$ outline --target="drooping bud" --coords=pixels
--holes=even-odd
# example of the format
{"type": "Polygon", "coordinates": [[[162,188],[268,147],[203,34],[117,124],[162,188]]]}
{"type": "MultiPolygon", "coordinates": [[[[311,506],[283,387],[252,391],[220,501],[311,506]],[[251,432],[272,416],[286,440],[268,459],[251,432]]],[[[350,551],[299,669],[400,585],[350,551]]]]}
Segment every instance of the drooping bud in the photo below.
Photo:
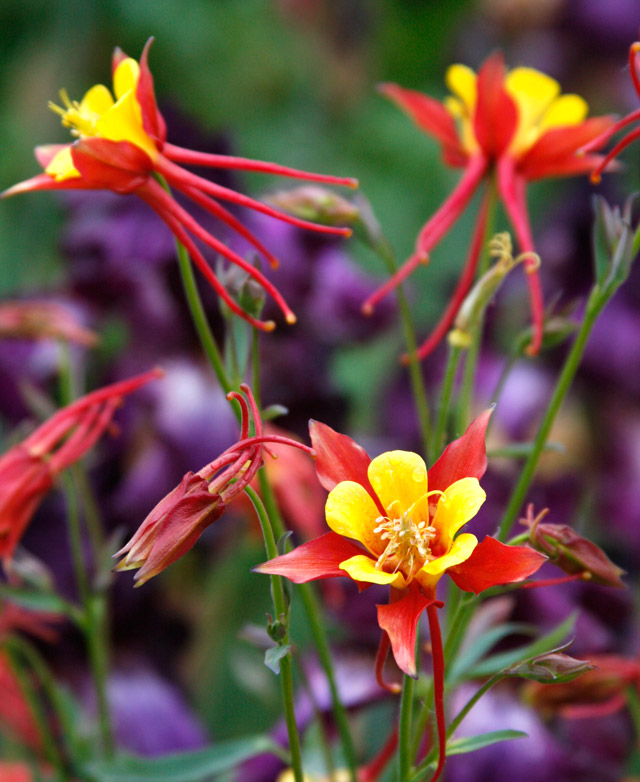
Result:
{"type": "Polygon", "coordinates": [[[558,684],[568,682],[589,671],[597,669],[597,666],[588,661],[579,660],[570,656],[559,650],[555,650],[517,664],[503,671],[506,676],[529,679],[544,684],[558,684]]]}
{"type": "Polygon", "coordinates": [[[533,506],[529,505],[526,518],[521,519],[521,523],[530,528],[529,539],[532,546],[549,557],[551,562],[570,575],[582,574],[583,579],[602,585],[620,588],[627,587],[620,578],[626,572],[614,564],[599,546],[581,535],[567,525],[546,523],[542,522],[549,509],[542,510],[534,519],[533,506]]]}
{"type": "Polygon", "coordinates": [[[75,343],[90,347],[95,346],[98,341],[97,335],[80,324],[70,309],[52,301],[33,300],[29,301],[7,301],[0,304],[0,338],[25,339],[29,340],[48,339],[56,339],[75,343]]]}
{"type": "Polygon", "coordinates": [[[628,277],[634,257],[634,230],[631,223],[632,217],[632,209],[635,196],[628,198],[622,210],[617,205],[613,207],[601,196],[594,196],[594,205],[595,217],[593,235],[593,247],[596,282],[604,289],[617,289],[628,277]]]}
{"type": "Polygon", "coordinates": [[[515,267],[522,262],[534,260],[539,266],[540,260],[536,254],[528,252],[521,254],[514,258],[512,254],[512,242],[509,234],[506,232],[495,235],[489,244],[489,250],[491,257],[497,261],[477,282],[465,298],[458,312],[453,329],[448,336],[449,342],[452,346],[465,349],[471,345],[474,333],[479,327],[483,313],[507,275],[515,267]]]}
{"type": "Polygon", "coordinates": [[[357,206],[346,199],[327,189],[317,186],[309,185],[288,190],[278,191],[268,196],[267,201],[273,205],[286,211],[299,218],[331,226],[352,225],[356,224],[360,218],[360,211],[357,206]]]}

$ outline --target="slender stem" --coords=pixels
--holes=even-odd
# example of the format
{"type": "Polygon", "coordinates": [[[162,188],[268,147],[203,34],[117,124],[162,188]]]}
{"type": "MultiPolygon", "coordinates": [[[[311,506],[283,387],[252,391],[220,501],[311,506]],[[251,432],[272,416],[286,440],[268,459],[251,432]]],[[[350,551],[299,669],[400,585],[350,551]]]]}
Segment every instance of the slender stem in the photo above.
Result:
{"type": "MultiPolygon", "coordinates": [[[[188,307],[203,349],[216,375],[221,386],[226,393],[232,390],[232,385],[227,376],[223,360],[212,332],[198,291],[192,265],[187,251],[181,243],[176,240],[175,244],[181,278],[188,307]]],[[[171,191],[165,179],[157,173],[156,178],[165,190],[171,195],[171,191]]]]}
{"type": "MultiPolygon", "coordinates": [[[[431,424],[428,397],[417,351],[417,341],[414,327],[406,296],[402,285],[397,285],[396,294],[407,352],[409,375],[423,443],[424,458],[428,461],[428,454],[431,435],[431,424]]],[[[392,248],[388,241],[382,237],[370,245],[375,252],[383,261],[392,276],[398,269],[398,264],[392,248]]]]}
{"type": "Polygon", "coordinates": [[[91,586],[84,556],[82,533],[78,508],[75,483],[71,475],[63,474],[62,478],[67,506],[68,533],[74,571],[83,610],[83,620],[82,625],[95,692],[102,751],[105,758],[111,758],[114,753],[114,744],[107,693],[108,663],[108,643],[106,621],[106,601],[104,592],[94,592],[91,586]]]}
{"type": "MultiPolygon", "coordinates": [[[[478,360],[484,327],[485,314],[483,311],[472,337],[472,343],[467,352],[461,388],[458,400],[457,432],[461,433],[466,429],[470,416],[472,394],[475,382],[476,369],[478,360]]],[[[486,224],[483,242],[484,248],[478,270],[478,279],[488,270],[490,257],[487,239],[494,233],[495,218],[497,203],[497,187],[493,177],[487,195],[488,200],[486,224]]]]}
{"type": "Polygon", "coordinates": [[[398,762],[398,782],[402,782],[409,779],[412,765],[412,758],[411,731],[415,683],[413,678],[406,674],[404,675],[400,707],[399,725],[398,762]]]}
{"type": "Polygon", "coordinates": [[[499,528],[498,539],[503,541],[508,537],[526,496],[555,418],[570,387],[583,355],[586,344],[596,320],[609,298],[599,288],[595,286],[588,300],[583,321],[560,374],[551,400],[542,420],[530,454],[512,494],[499,528]]]}
{"type": "MultiPolygon", "coordinates": [[[[280,661],[280,677],[282,693],[291,757],[291,764],[295,782],[304,782],[303,777],[300,739],[295,716],[294,693],[290,650],[280,661]]],[[[261,527],[268,559],[275,558],[278,554],[272,524],[264,505],[258,494],[250,487],[246,487],[245,491],[249,497],[258,517],[261,527]]],[[[275,619],[279,620],[288,616],[288,608],[282,583],[281,576],[271,576],[272,594],[274,607],[275,619]]],[[[285,645],[289,643],[288,620],[285,621],[286,632],[279,645],[285,645]]]]}
{"type": "Polygon", "coordinates": [[[450,409],[451,398],[454,384],[462,353],[461,348],[454,346],[449,346],[449,351],[447,363],[441,391],[437,421],[433,444],[435,453],[440,453],[444,446],[450,409]]]}
{"type": "Polygon", "coordinates": [[[53,765],[61,776],[65,779],[69,778],[64,769],[64,762],[48,721],[46,712],[36,692],[33,684],[24,668],[19,661],[18,655],[10,643],[5,646],[10,663],[13,672],[34,720],[42,745],[43,752],[48,761],[53,765]]]}

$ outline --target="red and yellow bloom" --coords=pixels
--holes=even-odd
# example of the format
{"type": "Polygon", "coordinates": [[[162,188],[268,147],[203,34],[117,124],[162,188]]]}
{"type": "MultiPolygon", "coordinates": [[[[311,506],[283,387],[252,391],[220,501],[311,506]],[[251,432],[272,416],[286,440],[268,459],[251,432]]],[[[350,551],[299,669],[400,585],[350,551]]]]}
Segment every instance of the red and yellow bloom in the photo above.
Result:
{"type": "MultiPolygon", "coordinates": [[[[411,117],[417,125],[440,143],[445,163],[464,169],[463,176],[451,195],[423,227],[417,239],[415,253],[393,277],[365,302],[363,309],[369,313],[377,302],[409,275],[417,265],[428,260],[428,255],[461,214],[480,185],[495,172],[499,196],[512,225],[523,253],[535,252],[526,203],[526,186],[529,181],[547,177],[568,176],[588,172],[603,161],[602,156],[591,154],[579,158],[575,152],[613,125],[609,117],[586,118],[589,106],[578,95],[560,94],[560,86],[554,79],[532,68],[521,67],[506,71],[501,53],[487,58],[477,75],[466,65],[452,65],[446,73],[446,82],[452,94],[442,103],[418,92],[392,84],[383,84],[380,89],[411,117]]],[[[460,282],[441,321],[419,350],[420,358],[428,355],[448,330],[472,282],[482,242],[475,242],[460,282]]],[[[543,299],[535,259],[526,262],[534,330],[530,351],[535,354],[540,348],[543,324],[543,299]]],[[[483,236],[487,211],[485,194],[477,229],[483,236]]]]}
{"type": "Polygon", "coordinates": [[[79,102],[70,100],[66,92],[61,91],[62,107],[50,104],[77,139],[73,144],[43,146],[36,149],[36,156],[45,172],[4,191],[3,197],[33,190],[68,189],[107,189],[122,194],[135,193],[159,214],[175,236],[186,248],[201,272],[231,310],[258,328],[271,331],[275,324],[257,320],[244,311],[229,295],[210,267],[196,244],[198,240],[243,269],[261,284],[281,308],[288,322],[295,322],[295,316],[273,284],[256,268],[209,233],[163,189],[153,175],[161,174],[173,188],[222,221],[252,244],[261,255],[275,268],[279,263],[253,234],[219,202],[224,201],[253,209],[293,224],[317,231],[348,236],[352,232],[348,229],[313,224],[282,213],[271,207],[185,170],[179,163],[261,172],[355,187],[356,180],[309,173],[274,164],[242,158],[196,152],[167,143],[166,125],[156,103],[152,76],[147,61],[151,38],[145,47],[139,62],[127,56],[119,49],[115,50],[112,63],[113,93],[103,84],[94,85],[79,102]]]}
{"type": "Polygon", "coordinates": [[[485,431],[491,411],[487,411],[477,418],[461,438],[451,443],[429,471],[419,454],[403,451],[389,451],[371,460],[363,449],[352,440],[320,423],[312,422],[310,428],[320,482],[329,492],[324,512],[331,531],[255,568],[258,572],[285,576],[296,583],[345,575],[357,582],[361,589],[374,584],[390,585],[390,604],[377,606],[378,621],[383,633],[377,668],[379,680],[389,642],[397,665],[408,675],[416,676],[415,643],[418,619],[426,608],[429,619],[434,666],[434,678],[441,760],[434,779],[439,775],[444,759],[444,714],[442,706],[444,663],[437,613],[436,585],[446,572],[462,590],[478,593],[492,586],[524,580],[541,566],[546,558],[527,546],[508,546],[488,536],[480,543],[473,534],[458,531],[476,515],[486,496],[478,482],[486,470],[485,431]]]}

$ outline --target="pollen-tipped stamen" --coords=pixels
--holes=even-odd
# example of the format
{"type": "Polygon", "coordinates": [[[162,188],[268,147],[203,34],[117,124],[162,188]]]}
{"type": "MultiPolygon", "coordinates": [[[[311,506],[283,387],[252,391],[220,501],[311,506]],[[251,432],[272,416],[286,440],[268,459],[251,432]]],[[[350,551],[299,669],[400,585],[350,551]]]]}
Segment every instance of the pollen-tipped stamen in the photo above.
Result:
{"type": "Polygon", "coordinates": [[[628,146],[640,136],[640,128],[636,128],[615,145],[606,156],[602,159],[597,167],[591,173],[590,178],[593,184],[598,184],[601,180],[601,174],[609,163],[624,149],[628,146]]]}

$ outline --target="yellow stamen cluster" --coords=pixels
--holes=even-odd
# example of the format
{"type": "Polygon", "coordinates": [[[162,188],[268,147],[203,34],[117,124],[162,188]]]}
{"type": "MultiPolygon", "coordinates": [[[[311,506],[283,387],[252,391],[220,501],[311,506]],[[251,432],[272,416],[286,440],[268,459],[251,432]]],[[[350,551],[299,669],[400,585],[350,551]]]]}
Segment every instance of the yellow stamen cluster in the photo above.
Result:
{"type": "Polygon", "coordinates": [[[101,115],[86,108],[81,106],[80,102],[71,100],[66,90],[62,89],[59,94],[64,107],[59,106],[51,101],[48,104],[49,109],[61,116],[62,125],[71,129],[72,136],[80,137],[93,136],[97,135],[97,124],[101,115]]]}

